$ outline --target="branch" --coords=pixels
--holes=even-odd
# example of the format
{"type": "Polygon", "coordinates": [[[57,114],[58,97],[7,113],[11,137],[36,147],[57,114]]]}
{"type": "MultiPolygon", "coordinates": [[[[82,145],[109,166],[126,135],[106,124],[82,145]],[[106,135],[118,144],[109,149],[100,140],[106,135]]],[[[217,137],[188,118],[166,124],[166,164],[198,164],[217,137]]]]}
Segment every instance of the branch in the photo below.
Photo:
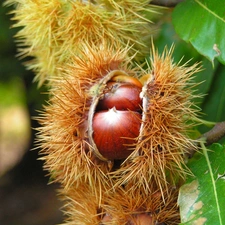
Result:
{"type": "Polygon", "coordinates": [[[218,142],[221,138],[225,136],[225,121],[218,123],[209,131],[203,134],[200,138],[206,139],[205,140],[205,145],[207,146],[212,144],[213,143],[218,142]]]}
{"type": "Polygon", "coordinates": [[[152,0],[150,3],[154,5],[169,7],[173,7],[175,6],[179,3],[185,0],[152,0]]]}
{"type": "Polygon", "coordinates": [[[206,147],[212,144],[213,143],[218,142],[221,138],[225,136],[225,121],[217,123],[210,131],[209,131],[205,133],[196,140],[199,141],[196,145],[197,145],[197,149],[189,149],[187,154],[188,158],[191,158],[200,146],[200,142],[203,141],[206,147]]]}

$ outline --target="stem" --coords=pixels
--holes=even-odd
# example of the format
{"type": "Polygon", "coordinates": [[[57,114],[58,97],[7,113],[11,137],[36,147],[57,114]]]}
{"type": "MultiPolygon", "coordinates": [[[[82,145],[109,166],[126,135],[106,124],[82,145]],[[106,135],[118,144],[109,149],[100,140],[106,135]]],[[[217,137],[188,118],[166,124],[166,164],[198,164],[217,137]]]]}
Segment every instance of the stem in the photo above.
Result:
{"type": "Polygon", "coordinates": [[[187,154],[188,158],[191,158],[193,155],[198,149],[201,145],[202,142],[204,142],[205,146],[211,145],[213,143],[218,142],[221,138],[225,136],[225,121],[224,121],[216,124],[215,125],[212,129],[205,133],[197,139],[198,143],[196,145],[197,148],[193,149],[189,149],[187,154]]]}
{"type": "Polygon", "coordinates": [[[200,138],[203,139],[201,138],[205,139],[205,144],[206,146],[210,145],[215,142],[219,141],[221,138],[225,136],[225,121],[215,124],[215,126],[209,131],[203,134],[200,138]]]}
{"type": "Polygon", "coordinates": [[[152,0],[150,3],[154,5],[169,7],[173,7],[175,6],[179,3],[185,0],[152,0]]]}

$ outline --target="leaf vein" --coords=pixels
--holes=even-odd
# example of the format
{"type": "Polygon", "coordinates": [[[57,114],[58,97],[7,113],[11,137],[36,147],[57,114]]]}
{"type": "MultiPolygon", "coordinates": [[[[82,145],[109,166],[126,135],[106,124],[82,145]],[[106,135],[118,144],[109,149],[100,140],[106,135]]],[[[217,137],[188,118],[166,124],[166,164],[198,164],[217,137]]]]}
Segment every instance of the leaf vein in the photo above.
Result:
{"type": "Polygon", "coordinates": [[[225,23],[225,20],[219,16],[211,10],[208,8],[202,3],[198,0],[196,0],[194,1],[207,11],[220,20],[225,23]]]}
{"type": "Polygon", "coordinates": [[[200,143],[203,150],[203,153],[206,159],[210,174],[211,180],[212,180],[212,184],[213,186],[215,199],[218,212],[219,221],[221,225],[224,223],[222,223],[221,212],[219,202],[218,195],[216,187],[215,180],[213,174],[212,168],[210,163],[208,155],[207,150],[203,142],[200,143]]]}

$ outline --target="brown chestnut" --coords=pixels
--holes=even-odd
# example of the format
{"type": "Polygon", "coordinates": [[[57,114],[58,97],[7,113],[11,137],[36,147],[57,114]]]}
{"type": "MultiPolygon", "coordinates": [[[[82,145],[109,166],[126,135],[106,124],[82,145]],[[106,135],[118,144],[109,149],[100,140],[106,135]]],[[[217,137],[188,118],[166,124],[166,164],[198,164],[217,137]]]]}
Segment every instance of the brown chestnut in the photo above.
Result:
{"type": "Polygon", "coordinates": [[[151,225],[160,224],[150,215],[152,214],[145,213],[142,213],[134,215],[132,219],[127,223],[130,225],[151,225]]]}
{"type": "Polygon", "coordinates": [[[141,111],[142,99],[141,101],[140,94],[142,90],[140,87],[135,85],[131,83],[125,83],[109,82],[106,87],[106,91],[103,98],[99,101],[97,110],[107,110],[114,107],[118,110],[124,110],[141,111]]]}
{"type": "Polygon", "coordinates": [[[114,108],[95,113],[93,119],[93,139],[99,151],[102,156],[108,159],[123,159],[130,155],[132,151],[132,146],[135,142],[135,138],[138,137],[141,124],[141,114],[137,112],[131,111],[119,111],[114,108]]]}

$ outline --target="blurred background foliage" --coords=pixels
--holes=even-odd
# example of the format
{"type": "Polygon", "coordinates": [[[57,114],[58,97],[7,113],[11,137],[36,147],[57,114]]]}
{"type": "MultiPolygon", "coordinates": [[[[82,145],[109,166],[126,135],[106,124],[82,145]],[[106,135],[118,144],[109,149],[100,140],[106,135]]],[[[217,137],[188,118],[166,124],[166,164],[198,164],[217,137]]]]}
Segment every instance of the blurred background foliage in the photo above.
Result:
{"type": "MultiPolygon", "coordinates": [[[[37,111],[41,109],[47,97],[43,92],[46,92],[45,87],[37,89],[37,84],[33,82],[34,75],[31,71],[27,71],[22,63],[30,59],[20,59],[16,58],[17,51],[14,36],[18,29],[10,29],[13,23],[10,19],[11,15],[8,14],[13,8],[0,6],[0,7],[0,117],[0,200],[1,204],[0,209],[0,224],[7,225],[52,225],[62,221],[62,215],[59,209],[61,205],[56,198],[55,189],[55,185],[46,186],[47,180],[42,169],[42,162],[37,160],[38,156],[38,151],[30,151],[34,146],[35,129],[30,129],[38,127],[37,122],[32,118],[38,115],[37,111]]],[[[197,104],[202,110],[202,119],[217,122],[225,120],[225,66],[216,60],[213,63],[208,59],[199,53],[191,44],[184,41],[179,37],[175,31],[172,21],[172,16],[173,10],[169,9],[164,11],[157,23],[159,29],[154,38],[154,43],[161,53],[166,45],[169,47],[174,43],[175,47],[173,58],[178,63],[182,57],[182,63],[191,60],[189,64],[201,61],[203,70],[196,75],[195,82],[200,83],[197,88],[197,94],[204,94],[202,98],[197,100],[197,104]]],[[[200,126],[199,131],[203,133],[211,129],[205,126],[200,126]]],[[[220,143],[225,144],[224,138],[220,143]]]]}
{"type": "Polygon", "coordinates": [[[10,19],[9,13],[12,9],[12,7],[7,8],[0,5],[0,203],[0,225],[52,225],[62,221],[62,214],[59,210],[61,204],[57,199],[55,191],[56,185],[47,186],[48,178],[47,180],[42,169],[42,162],[37,160],[38,156],[38,151],[30,151],[34,146],[35,129],[39,124],[32,118],[37,116],[37,110],[40,110],[47,97],[41,93],[45,92],[45,88],[37,89],[37,84],[33,83],[33,75],[31,71],[27,71],[23,65],[24,59],[20,60],[16,57],[17,53],[14,35],[17,33],[17,29],[10,29],[13,23],[10,19]]]}

